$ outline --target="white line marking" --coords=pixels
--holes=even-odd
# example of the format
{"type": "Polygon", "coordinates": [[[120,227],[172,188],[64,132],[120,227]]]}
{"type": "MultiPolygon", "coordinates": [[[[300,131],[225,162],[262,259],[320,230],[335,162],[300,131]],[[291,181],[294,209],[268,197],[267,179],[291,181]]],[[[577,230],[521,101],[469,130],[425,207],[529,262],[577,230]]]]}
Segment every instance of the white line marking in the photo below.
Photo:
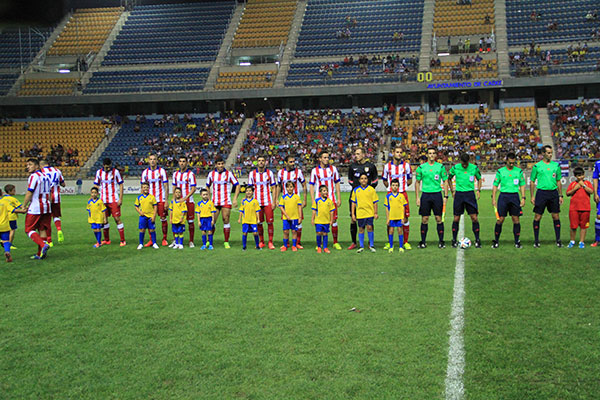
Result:
{"type": "MultiPolygon", "coordinates": [[[[464,300],[465,296],[464,277],[464,249],[457,248],[453,298],[450,319],[449,342],[447,372],[445,382],[445,399],[461,400],[465,398],[463,378],[465,367],[465,355],[463,331],[464,329],[464,300]]],[[[458,235],[459,240],[464,236],[464,218],[461,218],[458,235]]]]}

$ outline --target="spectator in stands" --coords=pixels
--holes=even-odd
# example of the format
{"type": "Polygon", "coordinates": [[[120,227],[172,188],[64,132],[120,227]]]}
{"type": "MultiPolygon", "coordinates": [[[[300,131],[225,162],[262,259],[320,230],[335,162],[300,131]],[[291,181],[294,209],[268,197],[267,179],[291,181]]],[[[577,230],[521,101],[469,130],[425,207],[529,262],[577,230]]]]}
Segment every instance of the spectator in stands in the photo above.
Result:
{"type": "Polygon", "coordinates": [[[557,31],[559,27],[558,23],[556,21],[552,21],[547,24],[547,29],[550,31],[557,31]]]}
{"type": "Polygon", "coordinates": [[[26,131],[30,130],[29,129],[29,123],[26,121],[24,124],[22,129],[26,131]]]}
{"type": "Polygon", "coordinates": [[[4,162],[12,162],[12,158],[11,155],[10,155],[6,153],[5,152],[2,156],[1,161],[4,162]]]}
{"type": "Polygon", "coordinates": [[[597,13],[593,12],[590,9],[586,15],[586,20],[592,22],[597,20],[597,13]]]}
{"type": "Polygon", "coordinates": [[[486,14],[484,18],[484,24],[490,24],[491,22],[491,18],[489,14],[486,14]]]}
{"type": "Polygon", "coordinates": [[[404,39],[404,34],[402,32],[396,31],[393,35],[393,40],[396,41],[400,41],[404,39]]]}

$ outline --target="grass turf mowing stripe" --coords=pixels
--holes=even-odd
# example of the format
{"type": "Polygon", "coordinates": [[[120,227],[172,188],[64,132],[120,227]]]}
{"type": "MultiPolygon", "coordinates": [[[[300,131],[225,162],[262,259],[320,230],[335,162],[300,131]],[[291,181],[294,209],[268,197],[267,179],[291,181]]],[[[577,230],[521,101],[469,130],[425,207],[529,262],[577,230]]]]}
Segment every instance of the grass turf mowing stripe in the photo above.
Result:
{"type": "MultiPolygon", "coordinates": [[[[445,389],[446,399],[451,399],[456,400],[464,398],[464,389],[463,376],[465,368],[465,355],[463,331],[464,325],[464,300],[465,296],[464,275],[464,250],[459,247],[457,249],[455,273],[453,300],[450,319],[449,342],[447,372],[445,382],[445,389]]],[[[462,217],[459,226],[458,238],[462,238],[464,234],[464,217],[462,217]]]]}

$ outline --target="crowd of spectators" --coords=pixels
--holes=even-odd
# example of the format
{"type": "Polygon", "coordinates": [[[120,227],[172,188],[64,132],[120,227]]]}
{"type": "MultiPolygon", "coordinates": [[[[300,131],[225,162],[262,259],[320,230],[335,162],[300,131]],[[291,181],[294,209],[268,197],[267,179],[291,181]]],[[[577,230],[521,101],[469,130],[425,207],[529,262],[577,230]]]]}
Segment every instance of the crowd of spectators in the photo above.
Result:
{"type": "MultiPolygon", "coordinates": [[[[20,158],[36,158],[40,160],[45,159],[50,165],[57,166],[78,166],[80,165],[78,157],[79,155],[79,151],[70,147],[66,149],[60,143],[55,146],[51,146],[50,150],[44,157],[44,152],[42,146],[35,142],[30,149],[26,150],[21,148],[19,151],[20,158]]],[[[12,162],[12,157],[11,159],[5,162],[12,162]]]]}
{"type": "Polygon", "coordinates": [[[547,108],[552,122],[551,129],[555,146],[557,150],[557,158],[582,162],[585,166],[593,164],[593,160],[600,159],[600,103],[596,101],[587,102],[583,101],[574,105],[562,105],[558,102],[549,103],[547,108]]]}
{"type": "Polygon", "coordinates": [[[552,54],[551,50],[543,50],[539,44],[536,45],[534,41],[529,46],[525,46],[522,52],[514,53],[509,54],[509,63],[514,69],[516,76],[540,76],[548,74],[549,68],[556,67],[570,63],[585,61],[588,54],[588,47],[587,43],[579,43],[576,45],[569,44],[565,52],[561,52],[552,54]]]}
{"type": "Polygon", "coordinates": [[[361,109],[346,113],[340,110],[325,109],[310,111],[290,111],[276,110],[272,112],[256,114],[255,123],[238,155],[237,166],[246,172],[256,166],[256,160],[259,155],[265,155],[271,168],[281,168],[287,154],[294,155],[300,164],[307,168],[314,166],[318,154],[324,150],[330,151],[331,162],[339,168],[346,168],[352,161],[352,153],[355,148],[362,147],[369,158],[376,159],[386,139],[382,133],[384,112],[361,109]]]}
{"type": "MultiPolygon", "coordinates": [[[[471,40],[468,37],[463,40],[462,38],[459,38],[457,44],[457,53],[473,53],[471,52],[487,53],[493,51],[495,39],[493,35],[489,35],[491,36],[480,37],[478,44],[478,46],[472,46],[471,40]]],[[[452,50],[451,43],[451,37],[448,37],[448,48],[452,50]]]]}

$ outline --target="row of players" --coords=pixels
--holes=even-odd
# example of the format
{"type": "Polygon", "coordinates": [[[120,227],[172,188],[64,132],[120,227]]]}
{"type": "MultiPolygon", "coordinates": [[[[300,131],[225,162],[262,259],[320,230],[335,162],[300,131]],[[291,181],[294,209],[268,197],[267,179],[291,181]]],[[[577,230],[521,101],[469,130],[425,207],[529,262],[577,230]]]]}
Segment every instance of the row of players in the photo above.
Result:
{"type": "MultiPolygon", "coordinates": [[[[420,248],[425,248],[430,214],[435,216],[440,248],[445,248],[443,217],[450,191],[454,198],[454,213],[452,246],[456,247],[459,219],[466,210],[472,221],[476,247],[480,247],[478,205],[482,181],[478,167],[470,162],[467,153],[448,173],[442,164],[436,162],[437,153],[435,149],[427,149],[427,160],[416,169],[416,201],[421,217],[421,235],[420,248]],[[456,177],[456,187],[450,183],[456,177]]],[[[253,195],[259,207],[257,226],[260,248],[265,247],[262,224],[266,220],[268,227],[268,247],[273,250],[273,199],[279,198],[279,192],[291,181],[295,194],[303,193],[302,209],[306,206],[308,191],[314,205],[322,195],[320,188],[323,184],[334,206],[330,222],[334,248],[342,249],[337,240],[337,212],[341,205],[340,176],[335,166],[329,164],[329,152],[320,152],[317,165],[311,172],[308,190],[301,170],[297,168],[293,155],[287,158],[283,169],[275,176],[266,166],[265,158],[259,156],[256,169],[251,171],[248,178],[248,185],[253,187],[253,195]]],[[[39,247],[36,258],[44,258],[51,244],[50,223],[52,216],[58,230],[59,242],[64,239],[60,226],[60,186],[64,186],[64,179],[57,169],[31,159],[26,163],[30,174],[24,207],[19,210],[15,207],[8,213],[23,212],[27,214],[25,232],[39,247]]],[[[547,146],[543,148],[543,159],[534,166],[531,176],[531,201],[534,206],[534,246],[539,247],[539,228],[542,215],[546,209],[551,213],[554,224],[557,245],[561,246],[559,212],[563,201],[560,166],[552,160],[552,148],[547,146]]],[[[498,170],[493,188],[492,203],[497,211],[497,223],[492,247],[497,248],[504,219],[510,214],[514,225],[515,246],[520,247],[520,217],[526,198],[523,171],[517,167],[515,154],[508,154],[506,166],[498,170]]],[[[214,220],[220,215],[223,221],[224,247],[229,249],[230,215],[232,207],[237,207],[240,186],[233,173],[225,169],[223,160],[218,159],[214,170],[209,173],[206,185],[215,207],[214,220]]],[[[112,167],[111,159],[105,159],[93,182],[99,186],[101,200],[106,206],[106,218],[112,215],[119,231],[122,246],[126,245],[120,207],[122,203],[123,181],[118,170],[112,167]]],[[[574,242],[574,231],[578,226],[582,228],[581,247],[586,229],[589,225],[589,195],[593,193],[595,201],[599,203],[598,190],[599,161],[595,166],[592,185],[581,180],[572,183],[567,193],[577,201],[571,201],[571,247],[574,242]]],[[[394,148],[392,160],[385,165],[383,175],[384,184],[391,190],[391,180],[398,179],[399,191],[404,198],[402,225],[404,248],[410,249],[408,242],[409,227],[408,220],[410,212],[406,188],[413,183],[411,166],[402,157],[402,148],[394,148]]],[[[163,237],[162,244],[167,246],[169,181],[165,170],[157,165],[157,157],[149,156],[149,167],[142,174],[142,183],[147,183],[149,192],[156,199],[158,215],[162,221],[163,237]]],[[[179,189],[186,208],[190,247],[194,246],[194,215],[197,207],[192,197],[196,191],[196,179],[185,157],[180,157],[178,170],[173,173],[172,186],[179,189]]],[[[378,176],[375,166],[366,160],[361,148],[355,150],[355,162],[349,169],[349,182],[353,187],[353,197],[362,185],[360,177],[365,174],[368,186],[376,187],[378,176]]],[[[365,225],[360,229],[369,228],[353,210],[361,209],[351,199],[351,231],[353,242],[349,249],[356,248],[357,225],[365,225]]],[[[110,244],[109,224],[103,222],[104,239],[101,244],[110,244]]],[[[302,226],[300,222],[296,228],[297,245],[301,246],[302,226]]],[[[596,220],[596,246],[600,238],[600,216],[596,220]]],[[[210,231],[214,233],[214,223],[210,231]]]]}

